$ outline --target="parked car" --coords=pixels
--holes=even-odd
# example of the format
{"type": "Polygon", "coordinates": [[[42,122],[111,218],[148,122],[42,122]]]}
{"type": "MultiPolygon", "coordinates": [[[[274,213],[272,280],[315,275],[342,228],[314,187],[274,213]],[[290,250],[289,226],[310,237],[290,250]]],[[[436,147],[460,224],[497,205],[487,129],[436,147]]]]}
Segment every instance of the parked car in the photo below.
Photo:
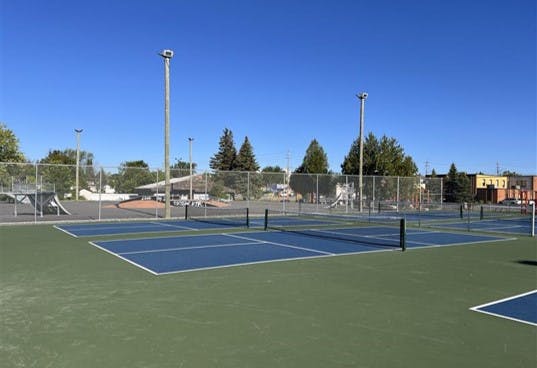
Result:
{"type": "Polygon", "coordinates": [[[500,202],[503,205],[521,205],[521,200],[512,198],[507,198],[500,202]]]}

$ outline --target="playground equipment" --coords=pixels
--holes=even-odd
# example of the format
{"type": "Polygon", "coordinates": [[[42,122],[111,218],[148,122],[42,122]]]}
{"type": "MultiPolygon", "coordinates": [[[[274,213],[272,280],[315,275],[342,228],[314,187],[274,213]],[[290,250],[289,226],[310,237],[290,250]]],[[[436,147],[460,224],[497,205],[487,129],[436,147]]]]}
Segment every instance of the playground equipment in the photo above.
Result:
{"type": "Polygon", "coordinates": [[[68,215],[72,215],[61,203],[55,191],[41,191],[39,186],[31,185],[25,184],[27,185],[12,185],[9,189],[2,187],[0,191],[0,194],[12,199],[14,204],[14,216],[18,216],[18,205],[30,204],[42,217],[45,214],[68,215]]]}

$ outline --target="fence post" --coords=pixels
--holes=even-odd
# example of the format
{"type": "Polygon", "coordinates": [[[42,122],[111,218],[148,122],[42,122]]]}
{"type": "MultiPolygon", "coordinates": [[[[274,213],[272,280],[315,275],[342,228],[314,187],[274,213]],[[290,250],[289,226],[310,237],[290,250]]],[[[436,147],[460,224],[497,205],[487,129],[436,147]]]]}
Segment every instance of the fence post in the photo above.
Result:
{"type": "Polygon", "coordinates": [[[159,168],[157,168],[156,175],[156,183],[155,202],[155,216],[156,220],[158,218],[159,196],[159,168]]]}
{"type": "Polygon", "coordinates": [[[98,219],[100,222],[101,218],[102,198],[101,196],[102,192],[102,175],[103,169],[104,168],[100,167],[99,174],[99,190],[98,209],[98,219]]]}
{"type": "Polygon", "coordinates": [[[38,165],[36,162],[35,167],[35,187],[34,210],[34,222],[37,223],[37,190],[38,172],[38,165]]]}
{"type": "Polygon", "coordinates": [[[319,174],[316,174],[316,211],[320,210],[319,209],[319,174]]]}

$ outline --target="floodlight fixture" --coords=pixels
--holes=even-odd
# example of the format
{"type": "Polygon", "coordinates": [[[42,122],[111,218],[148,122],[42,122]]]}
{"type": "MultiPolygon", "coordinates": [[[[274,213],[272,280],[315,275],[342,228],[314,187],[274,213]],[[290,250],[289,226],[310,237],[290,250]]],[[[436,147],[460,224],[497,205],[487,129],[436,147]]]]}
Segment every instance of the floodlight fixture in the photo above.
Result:
{"type": "Polygon", "coordinates": [[[167,59],[171,59],[173,57],[174,53],[172,50],[166,49],[159,53],[159,55],[167,59]]]}

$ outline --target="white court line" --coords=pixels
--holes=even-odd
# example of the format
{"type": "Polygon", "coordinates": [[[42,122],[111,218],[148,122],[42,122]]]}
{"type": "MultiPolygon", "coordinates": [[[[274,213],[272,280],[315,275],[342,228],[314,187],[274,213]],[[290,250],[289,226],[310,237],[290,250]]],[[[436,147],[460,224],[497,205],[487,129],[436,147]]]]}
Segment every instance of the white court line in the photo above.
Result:
{"type": "Polygon", "coordinates": [[[220,244],[206,245],[199,246],[181,247],[165,248],[148,250],[140,251],[122,252],[117,254],[125,255],[136,254],[153,253],[183,250],[201,249],[208,248],[233,247],[233,246],[246,245],[262,244],[264,242],[258,241],[257,242],[239,243],[220,244]]]}
{"type": "MultiPolygon", "coordinates": [[[[334,253],[327,252],[303,247],[295,246],[287,244],[268,241],[260,241],[261,242],[267,244],[271,244],[283,247],[298,249],[326,255],[334,255],[334,253]]],[[[240,236],[232,234],[220,234],[227,236],[235,238],[253,241],[259,241],[257,239],[240,236]]]]}
{"type": "Polygon", "coordinates": [[[536,293],[537,293],[537,289],[531,291],[513,296],[498,300],[487,303],[473,307],[469,308],[469,310],[502,318],[522,323],[528,324],[533,326],[537,326],[537,323],[532,322],[515,318],[492,312],[482,310],[480,309],[485,307],[497,304],[515,299],[536,293]]]}
{"type": "MultiPolygon", "coordinates": [[[[148,224],[155,225],[168,226],[174,228],[181,229],[195,231],[200,231],[200,229],[185,227],[178,226],[167,224],[160,224],[157,222],[145,222],[144,225],[138,224],[135,226],[128,226],[134,223],[126,223],[115,225],[110,226],[99,224],[94,224],[84,227],[75,228],[79,231],[84,230],[96,231],[105,230],[125,229],[125,232],[103,233],[95,233],[83,235],[76,235],[69,232],[55,225],[57,229],[75,237],[90,237],[113,236],[127,235],[142,234],[151,234],[162,233],[163,231],[156,228],[152,226],[152,230],[137,231],[135,232],[129,231],[129,229],[138,229],[142,228],[147,227],[148,224]],[[96,228],[92,229],[93,225],[96,228]]],[[[172,235],[173,237],[178,235],[172,235]]]]}
{"type": "Polygon", "coordinates": [[[73,237],[78,238],[78,236],[62,228],[57,226],[58,225],[54,225],[53,227],[60,231],[61,231],[73,237]]]}
{"type": "Polygon", "coordinates": [[[163,223],[155,222],[150,222],[151,224],[155,224],[157,225],[166,227],[167,226],[169,227],[183,229],[195,231],[200,231],[200,229],[193,228],[191,227],[176,225],[163,223]]]}
{"type": "Polygon", "coordinates": [[[118,254],[110,251],[105,248],[102,247],[93,242],[89,242],[89,244],[90,244],[101,250],[105,252],[121,259],[137,267],[154,275],[158,275],[159,274],[155,272],[148,268],[141,266],[141,265],[130,260],[125,258],[118,254]]]}

